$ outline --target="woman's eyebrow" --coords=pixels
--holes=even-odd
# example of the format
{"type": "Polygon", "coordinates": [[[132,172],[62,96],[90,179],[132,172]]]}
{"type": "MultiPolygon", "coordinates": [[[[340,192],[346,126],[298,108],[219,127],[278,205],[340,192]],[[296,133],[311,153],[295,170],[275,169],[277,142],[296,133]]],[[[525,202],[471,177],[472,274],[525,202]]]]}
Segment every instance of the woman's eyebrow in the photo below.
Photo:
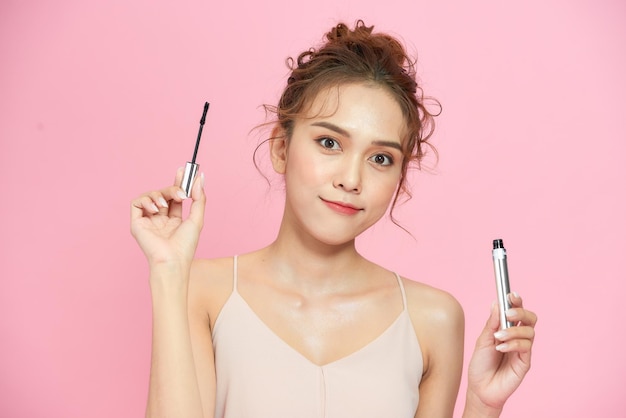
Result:
{"type": "Polygon", "coordinates": [[[390,147],[398,150],[402,152],[402,147],[400,143],[393,141],[372,141],[373,145],[390,147]]]}
{"type": "MultiPolygon", "coordinates": [[[[316,122],[312,122],[311,126],[316,126],[325,128],[333,131],[345,137],[350,138],[350,133],[346,130],[336,125],[329,122],[321,121],[316,122]]],[[[377,141],[372,141],[372,145],[391,147],[403,152],[402,147],[400,143],[393,141],[375,140],[377,141]]]]}
{"type": "Polygon", "coordinates": [[[346,130],[334,124],[328,122],[320,121],[319,122],[315,122],[310,125],[314,126],[317,126],[325,128],[333,131],[341,135],[349,138],[350,136],[349,132],[346,130]]]}

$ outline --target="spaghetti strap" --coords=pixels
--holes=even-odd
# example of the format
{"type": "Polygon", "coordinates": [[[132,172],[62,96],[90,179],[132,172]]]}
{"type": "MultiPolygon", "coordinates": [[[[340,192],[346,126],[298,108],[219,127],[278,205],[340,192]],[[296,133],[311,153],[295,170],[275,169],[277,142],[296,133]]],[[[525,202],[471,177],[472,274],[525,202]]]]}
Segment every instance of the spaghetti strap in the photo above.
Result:
{"type": "Polygon", "coordinates": [[[233,293],[238,293],[237,291],[238,271],[238,257],[236,254],[233,258],[233,293]]]}
{"type": "Polygon", "coordinates": [[[402,294],[403,306],[403,310],[407,310],[407,300],[405,290],[401,277],[396,273],[394,273],[398,282],[402,294]]]}

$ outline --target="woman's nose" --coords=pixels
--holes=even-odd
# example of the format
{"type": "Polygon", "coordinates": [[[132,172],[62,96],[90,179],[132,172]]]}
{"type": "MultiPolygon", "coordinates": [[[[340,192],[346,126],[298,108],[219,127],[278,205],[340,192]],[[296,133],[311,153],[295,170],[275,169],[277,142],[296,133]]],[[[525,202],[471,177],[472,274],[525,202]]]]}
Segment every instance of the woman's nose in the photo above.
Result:
{"type": "Polygon", "coordinates": [[[349,159],[347,158],[337,162],[339,166],[333,183],[335,187],[344,189],[347,192],[360,193],[362,185],[362,175],[361,170],[362,168],[360,162],[357,158],[353,158],[349,159]]]}

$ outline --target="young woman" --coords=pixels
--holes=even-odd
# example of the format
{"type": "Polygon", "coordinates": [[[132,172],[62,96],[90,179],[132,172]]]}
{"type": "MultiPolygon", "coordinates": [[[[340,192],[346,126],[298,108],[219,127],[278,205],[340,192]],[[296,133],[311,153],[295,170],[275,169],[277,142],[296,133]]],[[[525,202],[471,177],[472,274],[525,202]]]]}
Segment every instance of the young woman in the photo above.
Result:
{"type": "MultiPolygon", "coordinates": [[[[363,258],[355,249],[355,238],[380,219],[404,191],[408,164],[421,160],[433,122],[415,80],[415,70],[400,42],[359,22],[352,31],[341,23],[328,32],[325,45],[300,54],[276,109],[277,119],[269,144],[272,167],[284,176],[286,197],[283,219],[275,241],[258,251],[227,259],[193,260],[205,208],[204,177],[200,175],[193,186],[189,218],[181,219],[183,193],[179,186],[182,173],[178,172],[175,185],[144,194],[132,202],[131,231],[149,260],[153,310],[153,350],[147,415],[174,417],[329,417],[452,417],[462,371],[464,320],[460,304],[448,293],[402,277],[363,258]]],[[[464,417],[498,417],[506,401],[529,371],[536,315],[522,307],[521,298],[513,292],[508,318],[519,325],[500,332],[496,305],[477,343],[469,369],[464,417]]]]}

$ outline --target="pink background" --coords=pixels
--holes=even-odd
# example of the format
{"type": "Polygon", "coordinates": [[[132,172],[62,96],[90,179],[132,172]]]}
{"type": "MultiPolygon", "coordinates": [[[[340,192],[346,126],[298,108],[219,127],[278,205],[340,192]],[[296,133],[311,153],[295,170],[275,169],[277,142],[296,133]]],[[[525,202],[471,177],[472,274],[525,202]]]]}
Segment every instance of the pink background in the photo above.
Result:
{"type": "Polygon", "coordinates": [[[385,219],[359,240],[363,253],[404,275],[452,291],[466,308],[468,357],[495,295],[490,254],[491,239],[503,237],[509,253],[512,286],[540,316],[532,371],[506,408],[504,417],[615,417],[624,415],[626,378],[624,347],[624,285],[626,145],[626,3],[620,0],[554,1],[321,1],[305,3],[279,0],[251,2],[85,0],[31,1],[3,0],[0,4],[0,189],[2,194],[0,272],[0,417],[141,417],[146,399],[150,346],[150,302],[146,264],[129,233],[129,202],[135,195],[170,182],[177,168],[190,158],[204,100],[212,102],[198,159],[208,179],[209,203],[199,256],[210,257],[244,253],[272,240],[282,206],[280,181],[269,190],[250,160],[261,134],[249,130],[264,120],[261,103],[274,103],[287,75],[283,60],[315,43],[338,19],[351,23],[360,18],[402,36],[420,59],[419,69],[426,92],[440,99],[444,108],[434,141],[442,157],[434,172],[413,175],[414,197],[396,213],[415,240],[385,219]]]}

